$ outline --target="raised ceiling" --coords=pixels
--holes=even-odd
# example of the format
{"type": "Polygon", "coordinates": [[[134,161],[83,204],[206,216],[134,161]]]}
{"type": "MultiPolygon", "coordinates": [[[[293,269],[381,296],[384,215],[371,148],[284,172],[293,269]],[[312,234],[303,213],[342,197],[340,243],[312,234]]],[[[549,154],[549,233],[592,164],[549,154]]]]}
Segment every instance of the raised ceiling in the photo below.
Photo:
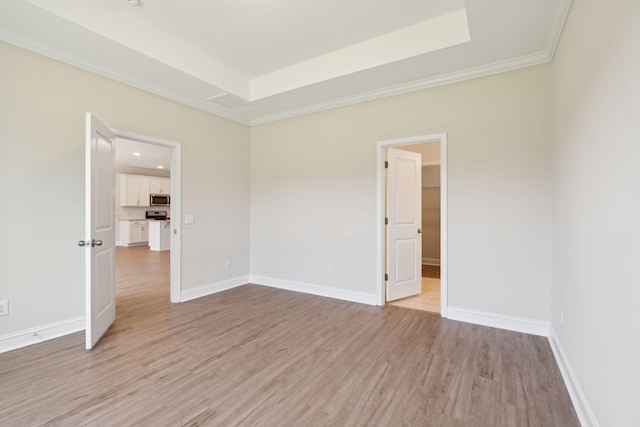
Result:
{"type": "Polygon", "coordinates": [[[116,138],[115,163],[118,167],[130,167],[159,170],[170,171],[171,161],[171,148],[120,138],[116,138]]]}
{"type": "Polygon", "coordinates": [[[257,124],[330,108],[542,63],[550,61],[570,4],[570,0],[295,0],[141,0],[140,6],[131,6],[124,0],[0,0],[0,39],[203,110],[247,124],[257,124]]]}

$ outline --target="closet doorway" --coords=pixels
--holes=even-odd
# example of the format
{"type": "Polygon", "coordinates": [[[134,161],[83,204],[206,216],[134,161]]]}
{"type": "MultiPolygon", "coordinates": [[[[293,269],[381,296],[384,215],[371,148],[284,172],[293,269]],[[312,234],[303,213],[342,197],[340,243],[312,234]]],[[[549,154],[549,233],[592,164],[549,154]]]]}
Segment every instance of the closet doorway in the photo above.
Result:
{"type": "Polygon", "coordinates": [[[439,313],[441,312],[440,265],[440,200],[441,193],[440,176],[441,172],[440,163],[440,142],[430,142],[425,143],[394,147],[397,149],[421,154],[421,227],[422,233],[421,250],[422,254],[421,261],[421,290],[420,294],[415,295],[388,302],[390,305],[439,313]]]}
{"type": "Polygon", "coordinates": [[[401,258],[396,260],[389,256],[389,252],[393,252],[394,248],[389,246],[392,242],[387,240],[389,223],[388,202],[386,198],[396,190],[387,187],[389,181],[394,181],[388,177],[388,169],[379,170],[378,180],[379,214],[384,227],[379,234],[378,247],[379,262],[383,279],[378,289],[382,304],[388,303],[393,305],[439,313],[445,318],[447,305],[446,212],[447,189],[446,182],[446,134],[438,134],[378,142],[378,155],[383,165],[387,161],[387,148],[421,154],[421,163],[419,184],[420,226],[418,231],[421,235],[421,268],[416,269],[416,275],[420,276],[421,286],[420,293],[391,301],[385,289],[393,283],[395,277],[388,277],[394,266],[404,262],[401,258]]]}

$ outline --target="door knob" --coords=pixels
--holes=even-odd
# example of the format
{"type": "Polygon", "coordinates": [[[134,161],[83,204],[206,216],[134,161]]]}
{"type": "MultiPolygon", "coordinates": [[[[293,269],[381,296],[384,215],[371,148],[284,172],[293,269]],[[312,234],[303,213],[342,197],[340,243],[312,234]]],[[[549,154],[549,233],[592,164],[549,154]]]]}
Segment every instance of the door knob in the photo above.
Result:
{"type": "Polygon", "coordinates": [[[418,229],[417,231],[420,235],[422,233],[422,229],[418,229]]]}
{"type": "Polygon", "coordinates": [[[92,248],[94,246],[101,246],[103,244],[102,240],[98,240],[92,239],[91,244],[92,248]]]}
{"type": "Polygon", "coordinates": [[[84,241],[85,240],[82,240],[78,241],[78,246],[83,247],[89,245],[88,242],[84,241]]]}

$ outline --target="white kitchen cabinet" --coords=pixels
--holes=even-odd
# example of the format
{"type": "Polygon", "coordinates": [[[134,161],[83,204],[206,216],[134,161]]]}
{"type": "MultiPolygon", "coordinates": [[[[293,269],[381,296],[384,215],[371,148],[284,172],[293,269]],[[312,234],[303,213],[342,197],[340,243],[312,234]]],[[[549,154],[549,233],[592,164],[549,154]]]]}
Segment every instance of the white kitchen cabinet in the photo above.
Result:
{"type": "Polygon", "coordinates": [[[149,177],[149,189],[151,194],[170,194],[170,179],[162,177],[149,177]]]}
{"type": "Polygon", "coordinates": [[[149,177],[140,175],[122,174],[120,176],[120,206],[126,207],[131,206],[149,207],[150,182],[149,177]]]}
{"type": "Polygon", "coordinates": [[[148,221],[120,221],[120,244],[124,246],[142,245],[149,242],[149,236],[148,221]]]}
{"type": "Polygon", "coordinates": [[[170,221],[149,221],[149,246],[150,250],[155,251],[163,251],[170,250],[170,221]]]}

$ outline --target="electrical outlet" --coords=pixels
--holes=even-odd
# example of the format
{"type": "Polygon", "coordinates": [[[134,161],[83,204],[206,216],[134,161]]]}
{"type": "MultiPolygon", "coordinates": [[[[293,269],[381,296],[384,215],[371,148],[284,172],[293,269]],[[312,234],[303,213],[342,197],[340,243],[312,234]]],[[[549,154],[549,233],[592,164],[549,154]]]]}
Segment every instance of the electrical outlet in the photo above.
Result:
{"type": "Polygon", "coordinates": [[[225,269],[229,270],[231,267],[231,262],[228,258],[225,262],[225,269]]]}
{"type": "Polygon", "coordinates": [[[329,265],[328,268],[327,272],[329,272],[326,274],[330,275],[333,275],[334,273],[334,269],[333,265],[329,265]]]}
{"type": "Polygon", "coordinates": [[[5,316],[9,314],[9,304],[8,300],[3,300],[1,301],[0,302],[0,316],[5,316]]]}

